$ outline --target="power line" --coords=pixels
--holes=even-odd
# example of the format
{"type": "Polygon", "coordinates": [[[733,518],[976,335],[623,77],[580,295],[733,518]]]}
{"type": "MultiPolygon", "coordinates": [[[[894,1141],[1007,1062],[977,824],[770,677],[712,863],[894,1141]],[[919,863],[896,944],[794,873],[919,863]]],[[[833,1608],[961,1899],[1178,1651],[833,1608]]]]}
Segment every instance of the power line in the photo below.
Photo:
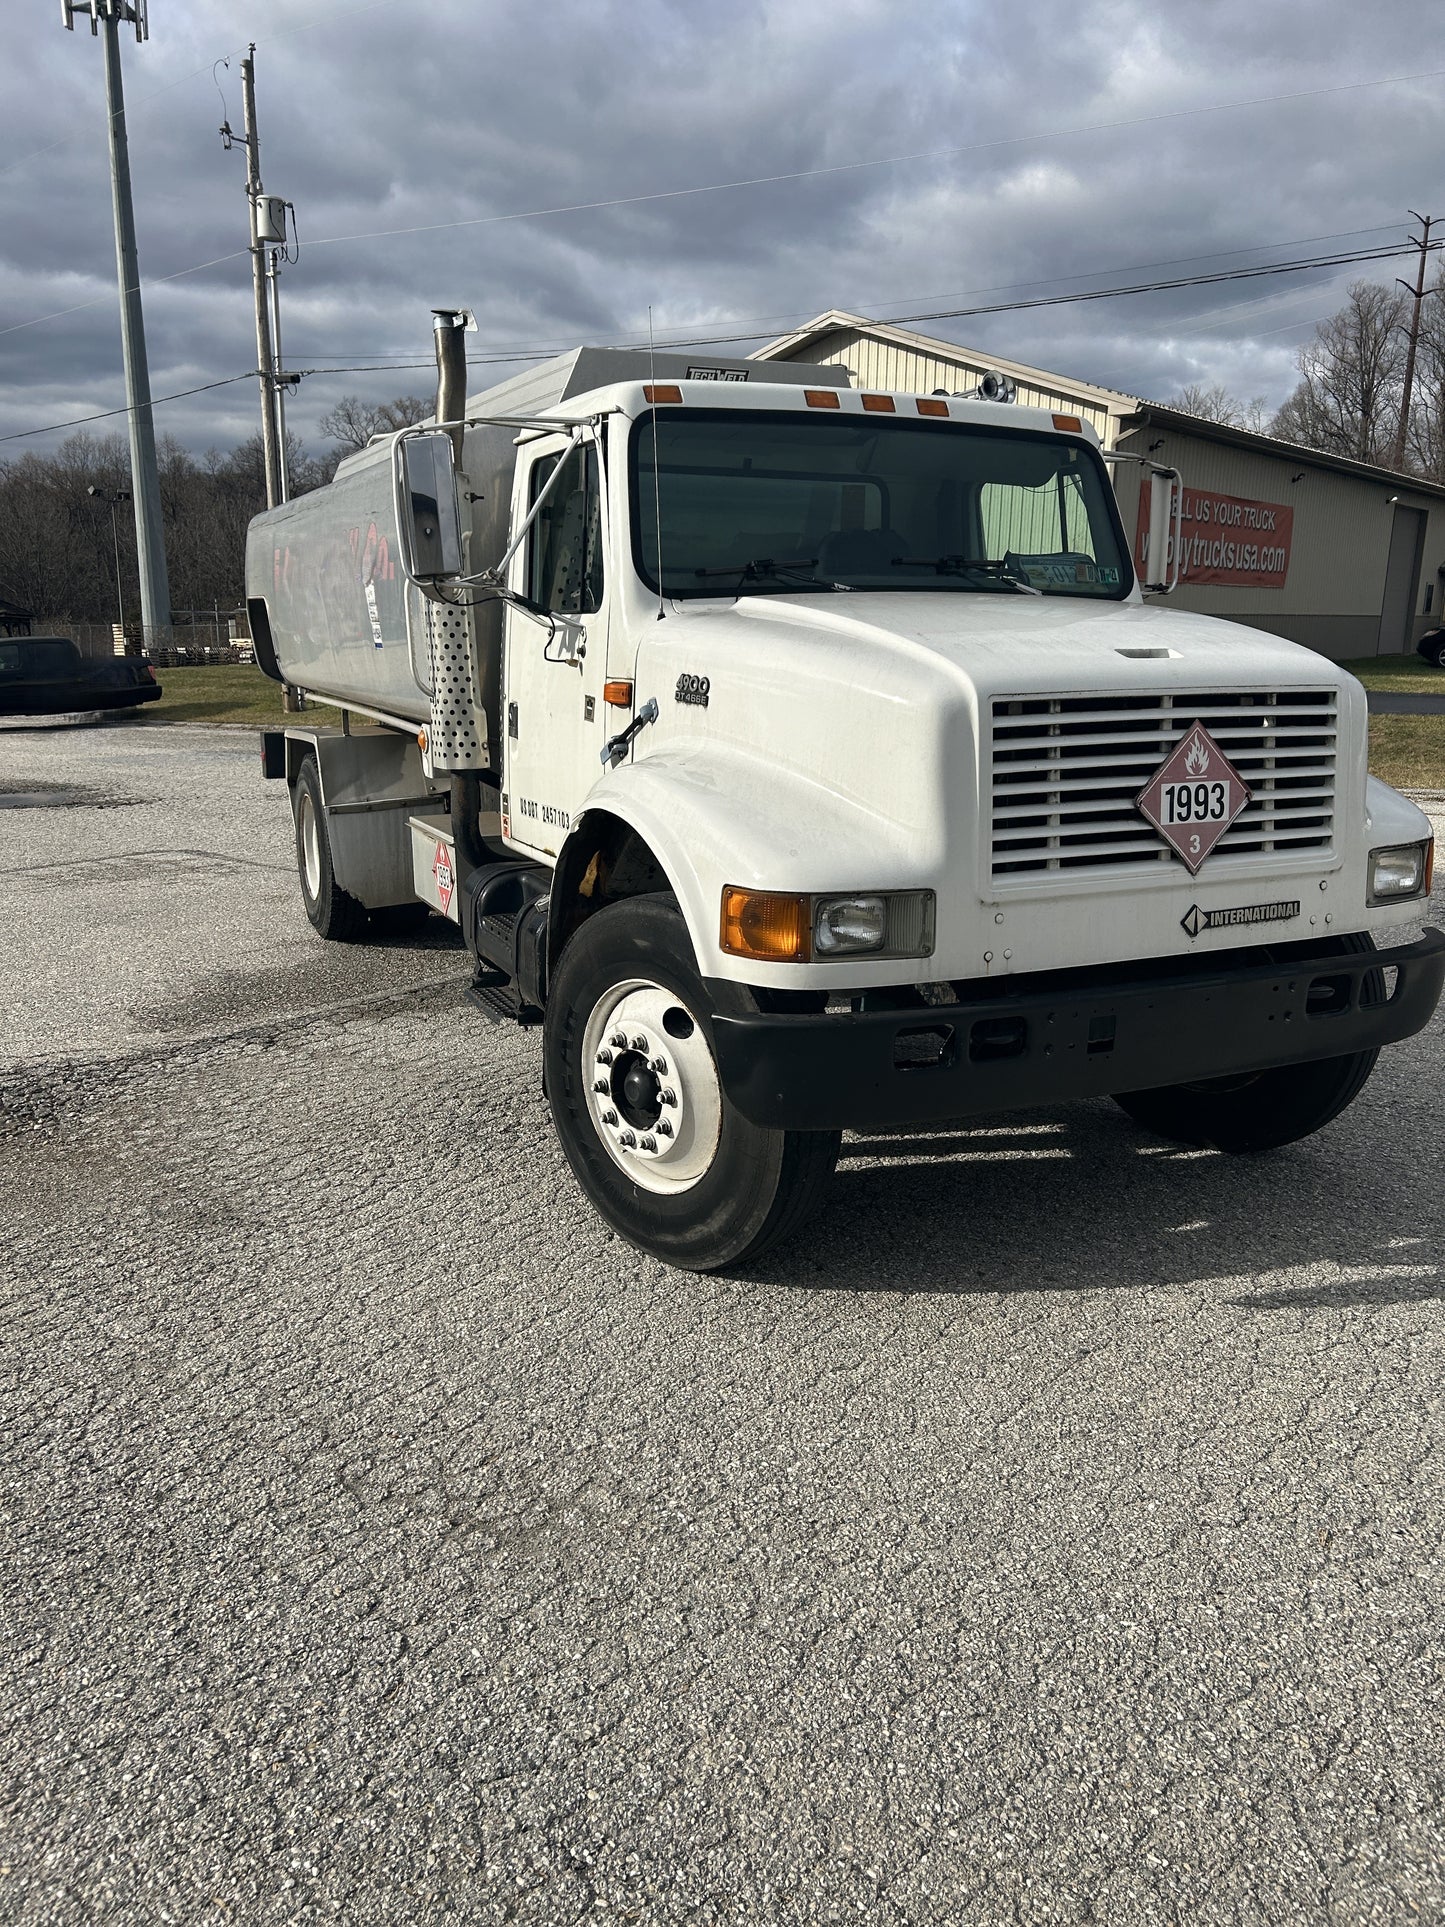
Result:
{"type": "MultiPolygon", "coordinates": [[[[971,317],[1281,275],[1321,268],[1397,257],[1420,250],[1417,242],[1387,248],[1336,253],[1295,262],[1266,264],[1196,276],[1179,277],[971,307],[872,318],[878,325],[896,326],[922,321],[971,317]]],[[[319,366],[297,371],[307,377],[362,372],[395,372],[434,366],[430,359],[319,366]]],[[[674,335],[656,344],[664,349],[715,346],[756,339],[756,333],[674,335]]],[[[547,359],[555,350],[551,348],[517,348],[501,351],[482,349],[474,350],[474,366],[547,359]]],[[[52,432],[131,412],[123,408],[0,437],[0,443],[52,432]]],[[[154,406],[256,376],[250,371],[155,399],[154,406]]],[[[619,346],[642,346],[641,339],[618,338],[619,346]]],[[[1445,242],[1431,242],[1429,252],[1445,250],[1445,242]]]]}
{"type": "MultiPolygon", "coordinates": [[[[81,426],[97,421],[131,414],[130,408],[122,407],[47,426],[0,436],[0,443],[37,436],[81,426]]],[[[255,370],[224,378],[171,394],[153,398],[150,405],[154,407],[236,382],[255,378],[255,370]]]]}
{"type": "MultiPolygon", "coordinates": [[[[894,301],[959,299],[1038,286],[1056,286],[1109,274],[1140,272],[1188,262],[1225,259],[1281,247],[1302,247],[1320,242],[1391,232],[1398,224],[1390,223],[1371,227],[1270,242],[1214,252],[1087,271],[1081,274],[990,286],[953,295],[894,297],[894,301]]],[[[754,339],[763,332],[799,325],[817,309],[807,309],[735,318],[730,325],[754,332],[726,337],[733,340],[754,339]]],[[[576,343],[570,339],[547,348],[531,347],[517,341],[494,344],[491,349],[474,349],[472,359],[477,362],[504,359],[514,352],[527,358],[566,351],[576,343]]],[[[370,361],[402,368],[433,365],[415,360],[415,350],[351,350],[332,348],[331,352],[364,353],[370,361]]],[[[588,333],[589,344],[599,346],[641,339],[635,329],[605,334],[588,333]]],[[[1211,311],[1220,315],[1237,311],[1229,307],[1211,311]]],[[[671,345],[698,345],[691,342],[675,342],[671,345]]],[[[1240,308],[1258,304],[1236,304],[1240,308]]]]}
{"type": "Polygon", "coordinates": [[[551,207],[310,239],[310,247],[475,227],[573,213],[599,211],[767,185],[777,185],[928,160],[955,158],[963,155],[1098,132],[1126,130],[1237,109],[1317,98],[1372,87],[1445,77],[1445,68],[1428,72],[1219,103],[1165,113],[1007,137],[955,146],[736,180],[551,207]]]}
{"type": "MultiPolygon", "coordinates": [[[[1443,69],[1209,104],[1157,114],[1004,137],[986,141],[780,173],[569,204],[379,230],[309,238],[309,248],[554,217],[581,212],[603,211],[768,185],[774,185],[940,159],[1105,131],[1120,131],[1240,109],[1326,97],[1348,92],[1445,77],[1443,69]]],[[[0,330],[0,337],[73,314],[110,298],[106,295],[0,330]]],[[[248,250],[240,250],[154,279],[158,282],[174,280],[233,259],[248,250]]]]}

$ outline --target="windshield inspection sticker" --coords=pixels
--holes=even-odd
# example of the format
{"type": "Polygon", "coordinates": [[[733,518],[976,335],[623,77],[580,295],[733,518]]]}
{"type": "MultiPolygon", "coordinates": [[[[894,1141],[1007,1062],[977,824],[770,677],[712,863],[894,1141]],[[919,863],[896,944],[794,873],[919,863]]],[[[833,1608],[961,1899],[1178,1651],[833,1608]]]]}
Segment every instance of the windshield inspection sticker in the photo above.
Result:
{"type": "Polygon", "coordinates": [[[1294,920],[1299,916],[1301,908],[1299,899],[1269,903],[1203,910],[1193,904],[1181,920],[1181,926],[1192,939],[1207,930],[1242,927],[1294,920]]]}
{"type": "Polygon", "coordinates": [[[1253,796],[1203,725],[1196,720],[1136,800],[1137,807],[1194,875],[1253,796]]]}

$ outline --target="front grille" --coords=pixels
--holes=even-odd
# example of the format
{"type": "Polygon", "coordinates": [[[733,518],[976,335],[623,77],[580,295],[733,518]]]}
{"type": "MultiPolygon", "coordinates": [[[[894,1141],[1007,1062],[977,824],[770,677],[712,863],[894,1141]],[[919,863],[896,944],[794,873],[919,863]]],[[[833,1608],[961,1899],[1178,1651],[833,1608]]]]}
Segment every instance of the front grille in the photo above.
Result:
{"type": "Polygon", "coordinates": [[[1275,692],[994,698],[990,749],[992,877],[1110,867],[1138,870],[1178,860],[1136,807],[1136,798],[1194,721],[1202,722],[1252,792],[1252,801],[1216,846],[1216,854],[1239,856],[1330,851],[1332,846],[1338,707],[1335,690],[1288,690],[1275,692]]]}

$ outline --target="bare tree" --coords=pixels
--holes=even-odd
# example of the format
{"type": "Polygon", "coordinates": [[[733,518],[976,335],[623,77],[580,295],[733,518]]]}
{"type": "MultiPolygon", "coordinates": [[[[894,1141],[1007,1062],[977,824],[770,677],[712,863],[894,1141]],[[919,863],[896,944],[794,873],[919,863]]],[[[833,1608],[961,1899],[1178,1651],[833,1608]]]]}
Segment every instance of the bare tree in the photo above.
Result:
{"type": "Polygon", "coordinates": [[[361,450],[375,434],[394,432],[426,420],[434,414],[434,402],[428,398],[412,395],[402,395],[380,404],[366,404],[358,396],[345,396],[330,410],[319,418],[318,427],[322,434],[339,443],[348,451],[361,450]]]}
{"type": "Polygon", "coordinates": [[[1266,433],[1270,412],[1265,396],[1257,396],[1245,401],[1236,397],[1222,384],[1205,385],[1190,382],[1167,405],[1202,419],[1259,433],[1266,433]]]}
{"type": "Polygon", "coordinates": [[[1350,286],[1345,306],[1318,326],[1312,339],[1297,351],[1301,380],[1270,425],[1272,434],[1332,453],[1374,463],[1389,462],[1399,416],[1408,298],[1399,288],[1358,281],[1350,286]]]}

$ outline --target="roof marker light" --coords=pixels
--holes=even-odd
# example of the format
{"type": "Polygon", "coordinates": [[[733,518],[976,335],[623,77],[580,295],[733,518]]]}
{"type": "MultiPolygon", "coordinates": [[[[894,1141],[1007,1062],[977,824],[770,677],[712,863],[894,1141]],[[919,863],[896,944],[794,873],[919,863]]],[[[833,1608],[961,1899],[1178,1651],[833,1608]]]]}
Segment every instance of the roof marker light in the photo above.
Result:
{"type": "Polygon", "coordinates": [[[920,415],[940,417],[948,417],[949,412],[947,400],[919,397],[916,402],[917,411],[920,415]]]}
{"type": "Polygon", "coordinates": [[[1061,432],[1082,433],[1083,427],[1081,419],[1076,415],[1060,413],[1055,413],[1052,417],[1054,428],[1061,432]]]}
{"type": "Polygon", "coordinates": [[[896,413],[893,397],[889,395],[864,393],[861,398],[864,412],[896,413]]]}
{"type": "Polygon", "coordinates": [[[666,403],[680,404],[683,400],[681,389],[677,384],[645,384],[643,391],[645,400],[654,405],[666,403]]]}
{"type": "Polygon", "coordinates": [[[809,407],[838,409],[840,405],[838,392],[830,389],[821,390],[806,389],[803,394],[809,407]]]}

